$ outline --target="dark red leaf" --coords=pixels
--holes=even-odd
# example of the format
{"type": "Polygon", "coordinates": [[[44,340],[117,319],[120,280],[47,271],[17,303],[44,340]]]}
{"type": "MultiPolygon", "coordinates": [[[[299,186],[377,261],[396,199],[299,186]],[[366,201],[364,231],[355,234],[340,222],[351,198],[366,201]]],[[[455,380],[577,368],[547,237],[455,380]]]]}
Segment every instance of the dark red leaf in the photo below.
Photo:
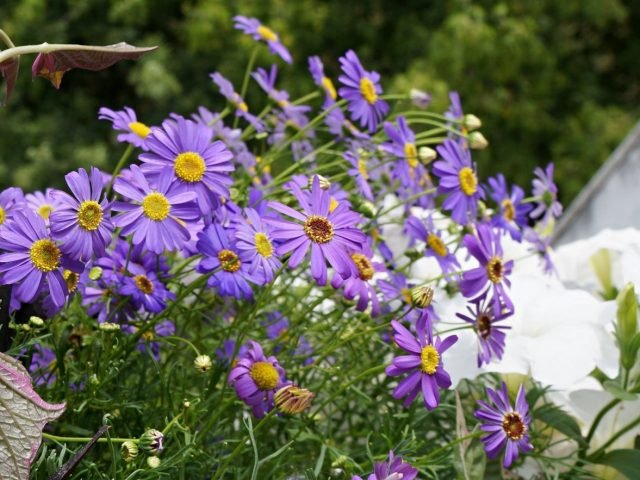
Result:
{"type": "Polygon", "coordinates": [[[0,72],[5,80],[6,84],[6,91],[5,96],[3,102],[5,106],[15,86],[16,80],[18,75],[19,65],[19,57],[14,57],[0,63],[0,72]]]}

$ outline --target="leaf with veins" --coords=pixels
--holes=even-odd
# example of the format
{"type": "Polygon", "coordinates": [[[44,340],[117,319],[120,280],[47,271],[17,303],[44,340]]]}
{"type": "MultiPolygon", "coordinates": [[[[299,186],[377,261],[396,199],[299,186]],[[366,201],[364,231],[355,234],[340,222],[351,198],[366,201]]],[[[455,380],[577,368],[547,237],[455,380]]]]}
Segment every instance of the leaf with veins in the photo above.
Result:
{"type": "Polygon", "coordinates": [[[16,360],[0,352],[0,478],[4,480],[28,480],[31,465],[36,455],[42,439],[42,431],[46,423],[57,419],[63,412],[66,404],[50,404],[43,400],[33,389],[30,376],[26,369],[16,360]]]}

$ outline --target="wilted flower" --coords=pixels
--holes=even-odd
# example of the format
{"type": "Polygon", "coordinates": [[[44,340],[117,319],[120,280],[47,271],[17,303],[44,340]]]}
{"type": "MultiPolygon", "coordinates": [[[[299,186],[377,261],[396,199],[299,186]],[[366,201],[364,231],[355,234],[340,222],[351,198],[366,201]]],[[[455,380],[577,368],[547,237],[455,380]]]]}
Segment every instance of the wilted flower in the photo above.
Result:
{"type": "Polygon", "coordinates": [[[213,365],[211,358],[207,355],[198,355],[194,360],[194,367],[201,372],[205,373],[211,369],[213,365]]]}
{"type": "Polygon", "coordinates": [[[275,401],[275,405],[278,410],[284,413],[292,415],[301,413],[308,408],[314,395],[312,391],[290,384],[281,388],[276,392],[274,397],[275,401]]]}
{"type": "Polygon", "coordinates": [[[140,437],[138,445],[141,449],[153,455],[156,455],[161,452],[164,448],[164,434],[156,429],[149,429],[140,437]]]}

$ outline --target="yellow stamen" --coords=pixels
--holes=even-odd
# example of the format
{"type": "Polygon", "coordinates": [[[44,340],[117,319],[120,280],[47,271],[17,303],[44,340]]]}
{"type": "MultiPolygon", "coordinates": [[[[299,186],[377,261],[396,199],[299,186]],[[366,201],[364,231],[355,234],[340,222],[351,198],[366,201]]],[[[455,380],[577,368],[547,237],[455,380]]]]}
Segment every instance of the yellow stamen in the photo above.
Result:
{"type": "Polygon", "coordinates": [[[416,147],[414,143],[405,143],[404,148],[405,157],[408,164],[411,169],[415,169],[418,165],[418,155],[416,147]]]}
{"type": "Polygon", "coordinates": [[[269,362],[262,361],[260,362],[256,362],[251,366],[249,374],[256,384],[259,390],[266,391],[275,389],[278,384],[279,376],[275,367],[269,362]]]}
{"type": "Polygon", "coordinates": [[[425,373],[431,375],[435,374],[440,362],[440,357],[439,353],[436,348],[432,345],[428,345],[423,347],[421,353],[421,364],[420,369],[425,373]]]}
{"type": "Polygon", "coordinates": [[[38,208],[38,213],[42,218],[46,220],[49,219],[50,215],[53,211],[53,206],[49,204],[43,204],[38,208]]]}
{"type": "Polygon", "coordinates": [[[5,222],[6,218],[6,212],[1,206],[0,209],[0,225],[1,225],[5,222]]]}
{"type": "Polygon", "coordinates": [[[226,249],[222,249],[218,254],[218,259],[221,264],[221,268],[225,271],[233,273],[238,271],[241,267],[241,263],[237,254],[233,251],[226,249]]]}
{"type": "Polygon", "coordinates": [[[477,180],[476,176],[474,172],[471,168],[467,167],[463,167],[459,172],[459,177],[460,185],[461,189],[465,195],[470,196],[477,192],[477,180]]]}
{"type": "Polygon", "coordinates": [[[142,205],[143,213],[150,219],[156,221],[163,221],[168,217],[171,207],[167,198],[162,193],[154,192],[147,195],[143,200],[142,205]]]}
{"type": "Polygon", "coordinates": [[[520,414],[516,412],[511,412],[503,415],[502,427],[508,438],[512,440],[520,440],[527,432],[527,427],[524,422],[520,414]]]}
{"type": "Polygon", "coordinates": [[[489,261],[486,266],[487,274],[490,281],[494,283],[498,283],[502,280],[504,273],[504,266],[501,258],[497,256],[493,256],[489,261]]]}
{"type": "Polygon", "coordinates": [[[355,264],[358,270],[359,274],[359,278],[362,280],[367,281],[373,278],[375,271],[373,266],[370,260],[364,255],[359,253],[355,253],[351,255],[351,257],[355,264]]]}
{"type": "Polygon", "coordinates": [[[276,41],[278,40],[278,36],[274,31],[267,27],[263,25],[260,25],[257,30],[258,35],[265,41],[267,42],[272,41],[276,41]]]}
{"type": "Polygon", "coordinates": [[[303,228],[305,233],[313,242],[322,244],[328,242],[333,238],[334,234],[333,226],[326,217],[316,215],[312,215],[307,218],[303,228]]]}
{"type": "Polygon", "coordinates": [[[266,258],[271,258],[273,253],[273,247],[269,239],[265,233],[259,232],[256,233],[254,238],[255,240],[256,249],[260,255],[266,258]]]}
{"type": "Polygon", "coordinates": [[[151,280],[146,276],[142,274],[134,276],[134,281],[138,289],[145,294],[150,295],[154,290],[154,286],[151,280]]]}
{"type": "Polygon", "coordinates": [[[83,229],[87,231],[95,231],[101,224],[103,216],[103,212],[99,203],[92,200],[81,202],[78,212],[78,222],[83,229]]]}
{"type": "Polygon", "coordinates": [[[76,289],[78,284],[79,278],[79,274],[66,269],[63,272],[63,278],[66,282],[69,293],[73,293],[76,289]]]}
{"type": "Polygon", "coordinates": [[[128,124],[129,129],[140,138],[144,139],[151,133],[151,129],[143,123],[135,121],[137,122],[132,122],[128,124]]]}
{"type": "Polygon", "coordinates": [[[332,195],[330,198],[329,213],[333,212],[337,207],[338,207],[339,203],[332,195]]]}
{"type": "Polygon", "coordinates": [[[238,109],[244,112],[247,112],[248,110],[248,105],[243,101],[244,102],[237,103],[236,106],[238,109]]]}
{"type": "Polygon", "coordinates": [[[330,97],[331,99],[335,100],[337,97],[337,93],[334,85],[330,78],[324,76],[321,81],[322,86],[330,97]]]}
{"type": "Polygon", "coordinates": [[[357,168],[360,174],[362,175],[363,179],[368,180],[369,177],[368,172],[366,166],[366,161],[362,158],[358,158],[357,168]]]}
{"type": "Polygon", "coordinates": [[[174,167],[176,176],[186,182],[192,183],[199,182],[204,176],[206,169],[206,164],[203,158],[197,153],[188,151],[181,153],[176,157],[174,167]]]}
{"type": "Polygon", "coordinates": [[[437,255],[441,257],[446,256],[448,252],[445,244],[441,238],[437,235],[433,233],[429,233],[426,242],[429,248],[437,255]]]}
{"type": "Polygon", "coordinates": [[[506,198],[501,203],[504,209],[503,214],[504,217],[507,221],[512,222],[515,218],[515,208],[512,201],[510,199],[506,198]]]}
{"type": "Polygon", "coordinates": [[[59,267],[60,263],[61,253],[58,247],[50,239],[40,239],[33,243],[30,249],[30,259],[35,268],[43,272],[50,272],[59,267]]]}
{"type": "Polygon", "coordinates": [[[360,91],[365,100],[371,105],[375,104],[378,98],[375,89],[373,82],[367,77],[363,77],[360,81],[360,91]]]}

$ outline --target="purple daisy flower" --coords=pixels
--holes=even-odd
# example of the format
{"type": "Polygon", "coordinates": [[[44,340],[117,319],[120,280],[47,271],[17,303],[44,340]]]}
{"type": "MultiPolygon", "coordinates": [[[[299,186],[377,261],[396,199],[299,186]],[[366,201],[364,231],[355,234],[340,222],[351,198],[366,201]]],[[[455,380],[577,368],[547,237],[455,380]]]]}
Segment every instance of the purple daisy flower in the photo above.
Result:
{"type": "Polygon", "coordinates": [[[382,88],[379,83],[380,76],[376,71],[366,72],[356,54],[353,50],[348,50],[345,55],[339,59],[343,73],[339,77],[339,81],[343,85],[339,90],[340,96],[349,102],[348,109],[354,121],[360,121],[360,125],[367,128],[372,133],[376,131],[378,124],[389,111],[389,104],[378,97],[382,94],[382,88]]]}
{"type": "Polygon", "coordinates": [[[45,192],[36,191],[25,195],[24,199],[28,207],[34,212],[44,219],[46,224],[49,225],[49,218],[51,214],[59,205],[59,201],[51,195],[55,191],[49,187],[45,192]]]}
{"type": "Polygon", "coordinates": [[[413,238],[427,244],[424,253],[424,257],[434,257],[437,261],[444,274],[453,273],[461,267],[456,257],[449,250],[440,233],[435,229],[432,218],[429,216],[425,221],[421,220],[414,216],[409,216],[405,224],[406,232],[413,238]]]}
{"type": "Polygon", "coordinates": [[[324,66],[319,56],[310,56],[308,60],[309,69],[315,84],[323,89],[326,95],[325,107],[326,106],[336,101],[337,97],[336,89],[331,79],[324,74],[324,66]]]}
{"type": "Polygon", "coordinates": [[[524,196],[524,191],[517,185],[513,186],[509,195],[508,188],[504,175],[498,174],[496,178],[489,178],[488,182],[492,190],[491,196],[499,207],[499,212],[492,218],[492,224],[497,227],[510,234],[513,239],[520,242],[522,238],[522,228],[527,225],[528,214],[532,208],[531,204],[526,203],[522,203],[524,196]]]}
{"type": "MultiPolygon", "coordinates": [[[[393,451],[390,451],[388,461],[380,462],[375,462],[374,467],[374,472],[368,476],[367,480],[414,480],[417,476],[418,470],[405,461],[399,456],[395,456],[393,451]]],[[[360,476],[354,475],[351,480],[363,480],[360,476]]]]}
{"type": "Polygon", "coordinates": [[[169,169],[183,190],[194,192],[201,211],[205,215],[220,204],[220,198],[228,198],[229,194],[228,188],[233,182],[229,174],[234,168],[231,162],[232,154],[220,140],[212,143],[213,133],[211,128],[179,116],[174,120],[165,120],[160,128],[152,128],[153,134],[147,139],[148,152],[140,155],[143,171],[156,177],[164,170],[169,169]]]}
{"type": "MultiPolygon", "coordinates": [[[[284,343],[291,343],[295,342],[296,348],[290,354],[304,358],[303,364],[308,365],[312,364],[314,360],[312,356],[313,352],[313,348],[304,335],[300,335],[297,339],[291,337],[288,330],[290,326],[290,321],[279,312],[270,312],[266,314],[270,322],[266,327],[267,337],[272,340],[279,340],[284,343]]],[[[281,344],[274,347],[274,354],[282,351],[284,345],[281,344]]]]}
{"type": "Polygon", "coordinates": [[[552,253],[551,243],[552,237],[550,236],[544,236],[534,229],[528,227],[525,231],[523,236],[526,241],[529,242],[531,247],[529,251],[536,254],[540,257],[540,262],[544,273],[549,275],[557,273],[553,261],[551,253],[552,253]]]}
{"type": "Polygon", "coordinates": [[[267,219],[266,221],[275,227],[271,235],[274,240],[284,242],[276,249],[279,255],[293,252],[288,261],[289,268],[296,268],[303,260],[311,249],[311,275],[321,285],[325,285],[327,280],[327,261],[344,279],[356,273],[350,255],[351,251],[361,251],[366,240],[365,234],[355,227],[361,220],[360,215],[352,211],[345,202],[341,202],[334,210],[330,212],[330,194],[321,188],[319,178],[315,176],[312,185],[310,197],[306,194],[292,181],[291,190],[303,209],[303,212],[299,212],[279,202],[270,202],[270,207],[279,212],[296,220],[295,222],[285,220],[267,219]]]}
{"type": "Polygon", "coordinates": [[[164,285],[153,271],[148,271],[143,267],[132,262],[128,267],[133,276],[124,276],[122,286],[118,289],[121,295],[129,296],[132,304],[135,309],[142,309],[147,312],[158,313],[165,309],[167,300],[171,300],[175,299],[175,294],[167,290],[164,285]]]}
{"type": "Polygon", "coordinates": [[[506,319],[504,317],[500,318],[496,317],[492,307],[486,304],[486,298],[481,298],[471,302],[471,305],[467,305],[468,314],[455,313],[457,317],[473,325],[474,330],[478,338],[479,346],[477,364],[480,368],[483,363],[489,364],[493,358],[500,360],[504,352],[506,334],[505,331],[512,328],[509,326],[496,324],[506,319]]]}
{"type": "Polygon", "coordinates": [[[14,214],[14,220],[4,228],[0,240],[0,248],[4,253],[0,254],[0,264],[1,284],[8,285],[14,285],[15,298],[19,301],[25,303],[32,303],[41,291],[47,289],[52,301],[55,306],[64,305],[68,292],[67,284],[63,276],[63,272],[65,268],[74,272],[82,271],[82,265],[69,259],[63,255],[58,245],[50,238],[43,219],[29,210],[25,209],[14,214]]]}
{"type": "Polygon", "coordinates": [[[386,369],[387,376],[397,376],[410,373],[408,377],[399,382],[393,393],[394,398],[399,399],[406,397],[404,405],[408,407],[422,390],[425,405],[428,410],[438,407],[440,399],[439,388],[448,389],[452,383],[448,373],[444,370],[441,355],[456,342],[458,337],[454,335],[449,336],[443,340],[439,337],[433,338],[432,326],[429,314],[425,311],[416,326],[417,336],[415,336],[395,319],[391,322],[393,329],[395,343],[409,354],[396,357],[386,369]]]}
{"type": "Polygon", "coordinates": [[[238,361],[231,371],[229,377],[229,383],[233,385],[238,396],[244,403],[251,407],[255,416],[261,418],[274,407],[274,394],[281,387],[285,385],[285,372],[274,356],[266,357],[263,352],[262,348],[257,342],[250,340],[248,350],[245,356],[238,361]]]}
{"type": "Polygon", "coordinates": [[[93,254],[98,257],[103,255],[111,239],[113,228],[110,218],[110,205],[103,193],[103,176],[98,169],[92,166],[90,176],[84,168],[68,174],[64,177],[74,197],[62,191],[57,191],[51,194],[59,202],[59,206],[50,214],[50,221],[52,237],[62,243],[63,250],[70,256],[79,260],[88,261],[93,254]]]}
{"type": "Polygon", "coordinates": [[[512,408],[508,395],[506,384],[502,382],[501,389],[495,391],[487,386],[486,393],[492,404],[478,400],[480,407],[473,415],[482,422],[480,429],[489,434],[482,438],[484,448],[489,458],[495,458],[504,448],[505,452],[503,464],[505,468],[509,468],[519,455],[520,451],[526,453],[532,451],[533,447],[530,442],[528,432],[531,419],[523,385],[521,385],[518,391],[514,408],[512,408]]]}
{"type": "Polygon", "coordinates": [[[237,247],[240,253],[241,261],[251,263],[251,271],[255,272],[255,275],[262,278],[264,284],[273,281],[276,272],[282,265],[277,257],[273,243],[270,237],[272,228],[261,217],[255,209],[247,208],[244,210],[247,220],[238,222],[236,226],[236,233],[237,247]]]}
{"type": "Polygon", "coordinates": [[[237,365],[238,361],[246,356],[248,352],[248,347],[244,344],[240,346],[236,356],[236,341],[233,339],[227,339],[229,340],[224,340],[222,348],[216,349],[216,356],[224,362],[233,366],[237,365]]]}
{"type": "Polygon", "coordinates": [[[156,362],[160,360],[160,342],[154,340],[158,337],[165,337],[175,335],[175,327],[174,323],[168,320],[163,320],[154,327],[153,331],[149,330],[144,333],[138,342],[137,349],[142,352],[148,351],[156,362]]]}
{"type": "MultiPolygon", "coordinates": [[[[413,325],[421,317],[421,310],[413,307],[412,293],[411,291],[415,286],[408,283],[406,276],[401,273],[394,273],[388,270],[388,279],[381,279],[377,281],[377,285],[383,296],[385,309],[390,311],[399,307],[397,302],[401,302],[402,311],[399,315],[410,324],[413,325]]],[[[436,318],[434,312],[430,310],[430,314],[432,318],[436,318]]],[[[432,309],[431,304],[428,309],[432,309]]]]}
{"type": "Polygon", "coordinates": [[[475,169],[471,161],[470,151],[462,147],[454,141],[447,140],[436,148],[442,159],[433,164],[433,173],[440,178],[437,193],[447,195],[442,206],[445,210],[450,210],[452,219],[463,226],[476,217],[478,201],[485,196],[483,190],[479,188],[475,169]]]}
{"type": "Polygon", "coordinates": [[[259,283],[258,279],[254,277],[251,271],[251,263],[243,260],[230,232],[219,224],[211,224],[202,232],[198,234],[197,250],[204,255],[197,268],[200,273],[212,272],[208,280],[208,285],[217,289],[220,296],[232,296],[238,299],[244,298],[249,300],[253,298],[253,290],[248,282],[259,283]]]}
{"type": "Polygon", "coordinates": [[[125,106],[123,110],[115,111],[105,107],[100,107],[99,112],[98,119],[103,120],[107,120],[112,122],[112,129],[123,132],[117,135],[118,142],[124,142],[146,150],[146,140],[152,129],[145,124],[138,121],[135,111],[129,107],[125,106]]]}
{"type": "Polygon", "coordinates": [[[550,162],[544,170],[538,166],[534,171],[536,178],[532,181],[533,187],[532,195],[538,199],[538,203],[530,213],[530,217],[534,219],[540,218],[545,225],[551,220],[557,218],[562,214],[563,208],[561,204],[557,199],[558,188],[553,180],[554,172],[554,164],[550,162]]]}
{"type": "Polygon", "coordinates": [[[132,165],[130,171],[130,180],[120,175],[116,180],[113,189],[131,202],[114,202],[113,209],[122,213],[112,219],[115,225],[122,228],[121,233],[124,237],[132,233],[134,245],[144,244],[147,249],[157,254],[162,253],[165,249],[170,250],[179,249],[191,238],[183,223],[198,220],[200,213],[195,203],[196,193],[192,191],[185,191],[180,184],[172,181],[172,171],[164,170],[157,179],[157,185],[153,189],[139,167],[132,165]]]}
{"type": "Polygon", "coordinates": [[[343,288],[343,296],[348,300],[352,300],[357,297],[356,311],[365,311],[370,303],[371,305],[371,316],[376,317],[380,312],[380,305],[374,285],[373,278],[376,272],[384,271],[384,265],[380,263],[371,261],[370,256],[363,253],[351,253],[350,257],[354,266],[355,274],[345,278],[336,273],[331,283],[332,287],[336,289],[343,288]]]}
{"type": "Polygon", "coordinates": [[[250,35],[256,40],[261,40],[267,43],[268,46],[271,53],[279,56],[287,63],[292,64],[292,58],[288,50],[281,42],[278,35],[272,30],[263,24],[257,19],[238,15],[233,18],[235,22],[234,28],[241,30],[244,33],[250,35]]]}
{"type": "Polygon", "coordinates": [[[15,187],[11,187],[0,192],[0,227],[2,227],[6,222],[11,220],[14,212],[20,209],[25,201],[23,191],[19,188],[15,187]]]}
{"type": "Polygon", "coordinates": [[[348,149],[342,156],[350,163],[351,167],[348,171],[349,176],[354,179],[357,191],[367,199],[373,202],[374,198],[373,193],[369,184],[370,174],[367,165],[367,160],[363,157],[348,149]]]}
{"type": "Polygon", "coordinates": [[[380,148],[384,151],[401,159],[399,162],[395,163],[394,175],[400,179],[402,185],[407,187],[415,182],[416,177],[420,177],[422,172],[417,171],[422,167],[419,161],[414,132],[409,128],[405,118],[402,116],[397,116],[397,129],[391,122],[384,122],[384,131],[391,141],[382,144],[380,148]]]}
{"type": "Polygon", "coordinates": [[[239,94],[235,91],[232,83],[218,72],[215,72],[209,75],[213,81],[219,88],[221,93],[236,109],[235,115],[245,119],[259,132],[263,132],[266,128],[263,122],[257,117],[249,112],[247,104],[239,94]]]}
{"type": "Polygon", "coordinates": [[[514,264],[513,260],[505,262],[503,258],[503,251],[499,235],[494,232],[491,227],[483,224],[478,224],[476,228],[478,237],[468,234],[462,240],[469,253],[481,264],[477,267],[463,273],[463,277],[459,284],[461,293],[466,297],[475,299],[487,294],[489,290],[493,290],[492,302],[495,317],[504,317],[507,312],[513,312],[513,304],[507,295],[505,285],[510,288],[510,281],[507,277],[511,274],[514,264]]]}
{"type": "Polygon", "coordinates": [[[40,344],[35,344],[29,367],[29,371],[36,385],[41,386],[45,385],[48,387],[54,383],[57,377],[56,373],[55,373],[57,365],[56,356],[52,349],[45,347],[40,344]]]}

